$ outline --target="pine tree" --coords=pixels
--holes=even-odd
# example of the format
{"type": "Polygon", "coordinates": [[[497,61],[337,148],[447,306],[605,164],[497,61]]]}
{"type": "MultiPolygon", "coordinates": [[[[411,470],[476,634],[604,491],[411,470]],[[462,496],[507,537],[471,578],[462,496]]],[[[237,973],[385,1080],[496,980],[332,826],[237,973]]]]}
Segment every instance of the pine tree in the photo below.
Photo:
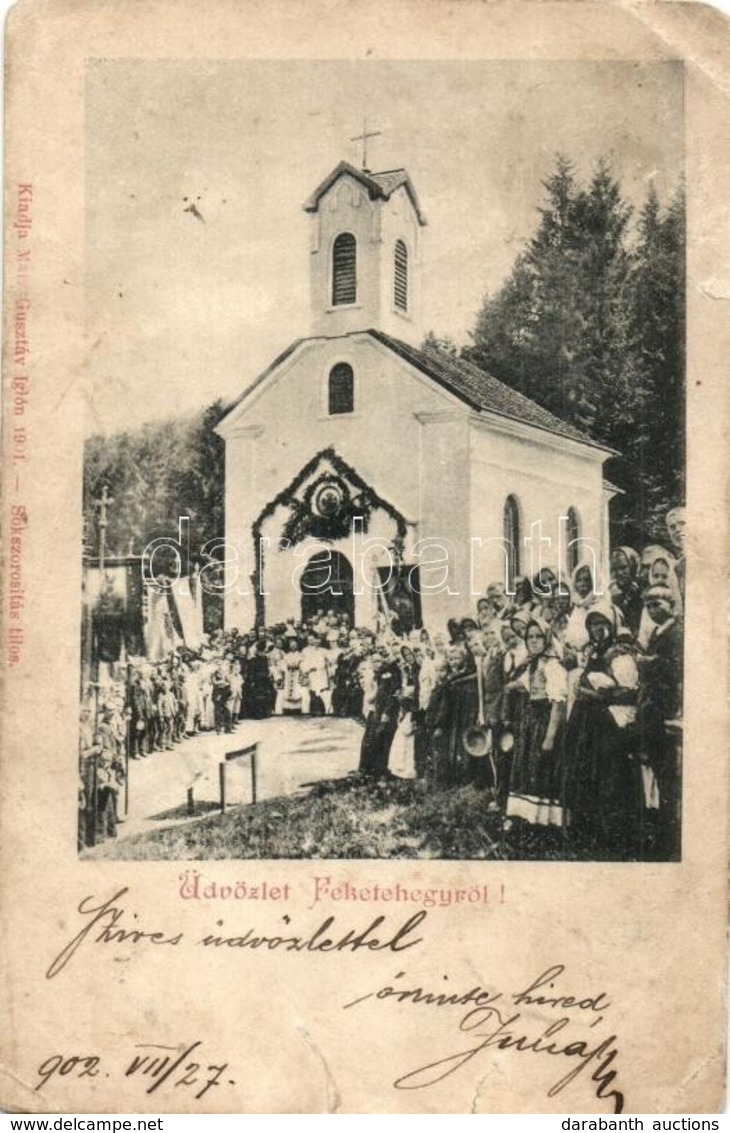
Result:
{"type": "Polygon", "coordinates": [[[544,181],[545,197],[536,231],[516,260],[510,277],[495,295],[487,296],[477,317],[472,344],[464,355],[622,455],[613,463],[626,491],[617,512],[622,536],[640,539],[656,528],[659,513],[681,497],[683,376],[684,214],[681,194],[662,218],[657,196],[650,195],[638,221],[638,248],[632,249],[629,225],[632,213],[606,160],[599,161],[587,186],[579,185],[569,159],[559,155],[553,173],[544,181]]]}
{"type": "Polygon", "coordinates": [[[547,201],[539,210],[541,219],[536,232],[517,261],[510,277],[497,295],[486,300],[479,315],[473,337],[475,347],[467,352],[470,358],[562,417],[577,424],[589,424],[591,407],[584,397],[584,380],[581,342],[584,328],[579,273],[581,254],[580,217],[584,204],[584,194],[577,185],[571,163],[564,156],[558,156],[555,170],[544,183],[547,201]]]}
{"type": "Polygon", "coordinates": [[[422,350],[434,349],[453,357],[458,357],[459,350],[457,345],[451,336],[447,335],[438,335],[430,329],[427,333],[421,345],[422,350]]]}
{"type": "Polygon", "coordinates": [[[640,215],[632,278],[633,330],[646,391],[646,410],[644,422],[644,448],[641,466],[635,470],[637,501],[642,522],[648,536],[655,539],[665,538],[664,517],[667,510],[682,503],[684,495],[684,426],[685,314],[685,204],[683,188],[676,193],[664,215],[653,185],[640,215]]]}

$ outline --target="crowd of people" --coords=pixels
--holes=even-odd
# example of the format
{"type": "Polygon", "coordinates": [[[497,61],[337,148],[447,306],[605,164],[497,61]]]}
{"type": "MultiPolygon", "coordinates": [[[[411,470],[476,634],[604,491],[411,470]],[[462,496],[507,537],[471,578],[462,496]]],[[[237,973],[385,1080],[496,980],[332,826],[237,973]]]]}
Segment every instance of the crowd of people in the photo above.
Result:
{"type": "MultiPolygon", "coordinates": [[[[612,551],[610,587],[599,594],[591,565],[581,562],[566,585],[546,566],[532,578],[518,578],[510,595],[498,581],[490,585],[470,616],[449,620],[444,633],[423,628],[404,636],[384,615],[375,629],[353,627],[347,614],[322,608],[310,619],[241,633],[236,629],[214,633],[195,654],[182,647],[161,662],[121,666],[82,708],[81,748],[82,796],[88,838],[89,790],[95,794],[92,840],[115,836],[126,759],[144,759],[200,732],[231,733],[241,720],[280,714],[352,717],[364,724],[358,773],[366,780],[421,779],[432,789],[467,783],[484,792],[484,803],[515,847],[579,848],[581,853],[616,857],[677,856],[679,829],[684,580],[684,558],[654,544],[640,554],[628,546],[612,551]],[[95,779],[90,786],[88,768],[94,755],[95,779]]],[[[680,543],[680,518],[671,529],[680,543]]]]}

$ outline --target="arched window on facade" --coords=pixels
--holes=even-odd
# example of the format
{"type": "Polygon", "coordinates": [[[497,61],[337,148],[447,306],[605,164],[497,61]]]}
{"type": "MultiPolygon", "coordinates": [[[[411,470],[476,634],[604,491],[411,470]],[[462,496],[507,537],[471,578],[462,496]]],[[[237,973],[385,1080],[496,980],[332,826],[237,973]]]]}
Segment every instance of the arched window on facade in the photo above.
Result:
{"type": "Polygon", "coordinates": [[[351,304],[355,303],[357,295],[356,276],[356,239],[351,233],[345,232],[338,235],[334,241],[333,250],[332,279],[332,306],[351,304]]]}
{"type": "Polygon", "coordinates": [[[515,578],[521,573],[521,547],[520,510],[518,501],[514,495],[509,495],[505,502],[503,512],[503,535],[507,557],[507,580],[509,591],[513,590],[515,578]]]}
{"type": "Polygon", "coordinates": [[[354,376],[352,367],[346,363],[339,363],[330,370],[328,388],[328,411],[330,415],[348,414],[354,412],[354,376]]]}
{"type": "Polygon", "coordinates": [[[580,543],[580,520],[578,510],[571,506],[568,510],[567,516],[566,533],[566,564],[570,575],[575,570],[579,562],[580,543]]]}
{"type": "Polygon", "coordinates": [[[399,239],[395,243],[394,262],[394,301],[395,307],[405,312],[408,310],[408,251],[404,242],[399,239]]]}

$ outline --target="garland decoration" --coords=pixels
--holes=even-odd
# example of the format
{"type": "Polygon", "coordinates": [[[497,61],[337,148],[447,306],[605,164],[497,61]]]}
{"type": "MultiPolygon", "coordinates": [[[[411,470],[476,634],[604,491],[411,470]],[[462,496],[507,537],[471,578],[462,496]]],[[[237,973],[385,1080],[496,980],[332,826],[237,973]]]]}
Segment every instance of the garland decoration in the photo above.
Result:
{"type": "Polygon", "coordinates": [[[279,549],[285,549],[308,538],[331,542],[347,537],[353,529],[353,523],[358,521],[363,534],[368,532],[372,510],[371,493],[365,490],[353,497],[346,482],[339,477],[330,473],[325,473],[309,485],[302,498],[294,497],[289,504],[290,514],[283,527],[279,549]]]}
{"type": "Polygon", "coordinates": [[[379,496],[330,446],[316,454],[297,475],[261,512],[252,527],[255,567],[251,577],[255,597],[257,625],[264,625],[264,598],[260,585],[263,572],[263,545],[261,535],[263,525],[279,507],[288,507],[289,515],[283,526],[279,547],[280,552],[310,537],[325,542],[335,542],[349,535],[357,521],[363,534],[367,533],[373,512],[382,509],[393,521],[397,528],[392,547],[397,561],[401,560],[409,523],[395,508],[379,496]],[[325,461],[335,471],[325,471],[301,490],[325,461]]]}

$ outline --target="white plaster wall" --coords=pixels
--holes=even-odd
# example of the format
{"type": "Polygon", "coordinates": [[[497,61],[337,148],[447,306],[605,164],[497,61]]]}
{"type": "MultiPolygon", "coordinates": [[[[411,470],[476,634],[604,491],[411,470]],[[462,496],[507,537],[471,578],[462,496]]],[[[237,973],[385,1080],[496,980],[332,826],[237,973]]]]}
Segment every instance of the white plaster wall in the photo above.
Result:
{"type": "Polygon", "coordinates": [[[381,201],[370,201],[366,190],[351,176],[343,174],[320,199],[318,211],[313,216],[313,234],[310,257],[311,331],[313,335],[337,336],[380,325],[380,276],[381,234],[381,201]],[[356,237],[356,304],[332,307],[332,248],[336,235],[349,231],[356,237]]]}
{"type": "Polygon", "coordinates": [[[344,174],[321,198],[318,210],[312,217],[310,258],[311,334],[337,336],[375,327],[415,344],[422,342],[423,332],[420,317],[420,231],[414,208],[405,189],[400,189],[387,201],[380,199],[371,201],[366,190],[350,175],[344,174]],[[342,232],[351,232],[357,240],[357,295],[355,305],[332,307],[332,249],[335,238],[342,232]],[[409,310],[405,314],[395,309],[393,290],[395,241],[403,238],[409,253],[409,310]]]}
{"type": "Polygon", "coordinates": [[[255,566],[250,529],[245,527],[245,518],[248,514],[247,487],[252,482],[256,447],[256,430],[241,424],[226,438],[225,457],[226,478],[225,491],[225,586],[224,617],[226,628],[237,627],[243,631],[249,629],[255,622],[255,602],[250,578],[255,566]]]}
{"type": "MultiPolygon", "coordinates": [[[[486,545],[472,549],[472,602],[490,581],[504,581],[505,558],[502,546],[504,504],[510,493],[517,497],[520,507],[522,537],[530,536],[532,524],[540,520],[540,534],[552,542],[542,550],[542,565],[561,568],[564,580],[569,581],[567,569],[567,540],[565,524],[560,528],[560,517],[567,516],[569,506],[577,509],[580,519],[581,537],[592,542],[581,544],[580,560],[591,562],[591,547],[595,548],[597,564],[602,569],[605,534],[602,464],[604,455],[598,450],[571,450],[570,442],[532,429],[529,437],[512,435],[508,424],[502,432],[498,424],[487,430],[480,424],[471,428],[471,476],[470,507],[472,536],[484,540],[486,545]]],[[[521,553],[521,572],[529,575],[531,564],[529,549],[523,546],[521,553]]],[[[535,537],[533,565],[537,568],[537,541],[535,537]]]]}
{"type": "Polygon", "coordinates": [[[419,454],[421,496],[419,504],[420,520],[418,534],[424,545],[420,553],[423,619],[426,625],[435,630],[443,630],[448,618],[463,616],[469,611],[468,585],[469,513],[469,429],[468,412],[447,411],[422,415],[419,454]],[[437,560],[446,560],[449,570],[435,565],[437,560]]]}
{"type": "MultiPolygon", "coordinates": [[[[244,627],[252,623],[254,606],[248,579],[255,565],[251,528],[269,502],[286,488],[315,454],[331,446],[380,496],[410,521],[417,521],[427,500],[429,527],[409,529],[409,545],[422,534],[440,534],[466,514],[466,508],[454,509],[468,484],[465,462],[468,450],[467,408],[368,336],[358,335],[339,339],[322,339],[306,343],[232,415],[222,429],[226,440],[226,538],[239,555],[238,576],[245,586],[230,586],[226,596],[226,624],[244,627]],[[336,362],[350,362],[355,374],[355,413],[331,417],[327,413],[327,378],[336,362]],[[455,418],[441,430],[423,420],[445,413],[455,418]]],[[[357,611],[368,622],[372,613],[363,600],[357,611]]],[[[392,538],[392,522],[386,536],[392,538]]],[[[275,523],[269,535],[276,537],[275,523]]]]}
{"type": "MultiPolygon", "coordinates": [[[[249,580],[255,564],[251,528],[263,509],[294,479],[314,455],[331,446],[367,484],[410,522],[405,561],[421,563],[423,621],[435,629],[443,628],[448,617],[467,615],[489,582],[504,577],[504,555],[499,543],[474,548],[472,539],[502,539],[504,501],[512,493],[520,502],[523,538],[540,519],[542,535],[553,542],[543,553],[542,564],[558,567],[559,520],[572,505],[579,512],[582,536],[593,539],[599,564],[605,555],[605,495],[602,484],[603,453],[493,416],[488,423],[365,334],[308,341],[232,415],[222,429],[227,438],[226,526],[228,543],[238,556],[237,581],[227,592],[226,623],[244,628],[253,623],[255,606],[249,580]],[[327,377],[336,362],[350,362],[355,373],[355,413],[331,417],[327,413],[327,377]],[[448,569],[426,566],[448,557],[448,569]]],[[[262,531],[273,541],[266,555],[267,621],[299,616],[299,593],[291,575],[306,559],[274,550],[286,512],[281,508],[262,531]]],[[[366,585],[357,602],[356,617],[360,625],[372,622],[375,598],[366,585]]],[[[394,534],[393,522],[383,514],[370,532],[389,544],[394,534]]],[[[530,559],[523,548],[522,570],[529,573],[530,559]]],[[[336,545],[353,563],[352,547],[336,545]]],[[[560,552],[564,569],[568,549],[563,545],[560,552]]]]}

